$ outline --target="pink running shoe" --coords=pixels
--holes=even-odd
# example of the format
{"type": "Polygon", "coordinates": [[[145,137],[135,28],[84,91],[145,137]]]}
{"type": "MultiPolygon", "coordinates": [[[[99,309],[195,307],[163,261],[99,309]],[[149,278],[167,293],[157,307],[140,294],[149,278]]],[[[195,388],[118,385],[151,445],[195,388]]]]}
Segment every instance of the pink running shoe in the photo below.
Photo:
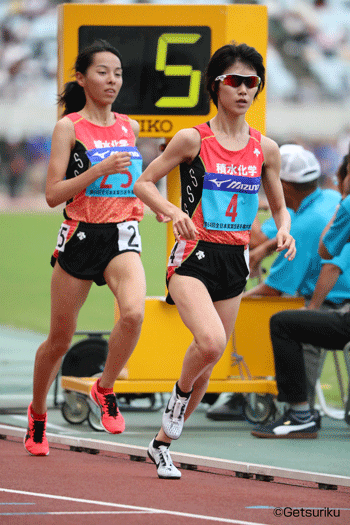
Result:
{"type": "Polygon", "coordinates": [[[125,421],[118,408],[116,396],[115,394],[102,394],[98,392],[97,385],[97,380],[93,385],[90,392],[90,397],[94,404],[99,408],[101,413],[100,420],[101,424],[107,432],[114,434],[118,434],[122,433],[125,429],[125,421]]]}
{"type": "Polygon", "coordinates": [[[27,432],[24,439],[24,446],[27,451],[30,455],[39,456],[45,456],[49,455],[49,446],[48,441],[45,434],[46,429],[47,417],[47,413],[45,416],[45,420],[35,420],[33,415],[31,411],[31,403],[28,408],[28,425],[27,432]]]}

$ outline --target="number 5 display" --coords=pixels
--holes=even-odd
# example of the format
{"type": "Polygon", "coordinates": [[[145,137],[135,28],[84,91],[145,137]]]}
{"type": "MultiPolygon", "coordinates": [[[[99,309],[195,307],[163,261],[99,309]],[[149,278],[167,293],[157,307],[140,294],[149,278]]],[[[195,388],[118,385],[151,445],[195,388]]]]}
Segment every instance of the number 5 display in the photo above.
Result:
{"type": "Polygon", "coordinates": [[[167,65],[166,63],[168,50],[168,44],[192,44],[196,42],[201,38],[201,34],[169,33],[164,33],[159,37],[158,42],[156,60],[156,71],[164,71],[165,76],[181,76],[190,77],[189,88],[189,93],[187,97],[163,97],[154,104],[158,107],[169,108],[193,108],[198,104],[200,88],[201,74],[201,70],[193,70],[192,65],[167,65]]]}
{"type": "MultiPolygon", "coordinates": [[[[121,52],[123,65],[123,86],[113,107],[115,111],[129,115],[140,122],[140,136],[171,138],[179,130],[211,119],[217,110],[209,100],[205,85],[205,70],[212,54],[215,50],[233,40],[254,46],[265,58],[267,46],[267,6],[247,5],[152,5],[62,4],[58,7],[59,19],[58,41],[59,45],[59,57],[58,70],[59,90],[71,79],[75,59],[79,51],[97,39],[105,39],[121,52]]],[[[265,133],[265,94],[263,91],[248,114],[249,124],[265,133]]]]}

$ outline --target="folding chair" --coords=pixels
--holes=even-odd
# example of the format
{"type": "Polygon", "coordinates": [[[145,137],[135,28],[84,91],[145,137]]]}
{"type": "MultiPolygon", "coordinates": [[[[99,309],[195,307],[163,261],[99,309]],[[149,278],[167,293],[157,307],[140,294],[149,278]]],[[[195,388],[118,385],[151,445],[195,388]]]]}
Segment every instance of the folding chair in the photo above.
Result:
{"type": "Polygon", "coordinates": [[[321,411],[326,415],[334,419],[342,420],[344,419],[349,426],[350,424],[350,342],[348,342],[342,350],[344,356],[345,366],[347,372],[348,382],[347,389],[344,383],[340,367],[339,358],[336,351],[333,351],[333,357],[337,379],[343,406],[341,409],[328,406],[326,402],[321,385],[321,376],[327,355],[327,352],[332,351],[327,349],[322,349],[318,373],[318,380],[317,378],[315,389],[321,411]]]}

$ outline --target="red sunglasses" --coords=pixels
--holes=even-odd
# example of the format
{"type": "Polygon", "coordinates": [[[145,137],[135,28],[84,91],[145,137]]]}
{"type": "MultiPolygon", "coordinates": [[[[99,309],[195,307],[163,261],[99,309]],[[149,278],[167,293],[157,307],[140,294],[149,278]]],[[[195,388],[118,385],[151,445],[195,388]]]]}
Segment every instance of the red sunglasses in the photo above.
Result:
{"type": "Polygon", "coordinates": [[[228,85],[235,88],[239,87],[243,82],[247,88],[254,88],[259,86],[261,82],[260,76],[254,75],[250,75],[228,74],[223,75],[219,75],[214,81],[223,81],[224,85],[228,85]]]}

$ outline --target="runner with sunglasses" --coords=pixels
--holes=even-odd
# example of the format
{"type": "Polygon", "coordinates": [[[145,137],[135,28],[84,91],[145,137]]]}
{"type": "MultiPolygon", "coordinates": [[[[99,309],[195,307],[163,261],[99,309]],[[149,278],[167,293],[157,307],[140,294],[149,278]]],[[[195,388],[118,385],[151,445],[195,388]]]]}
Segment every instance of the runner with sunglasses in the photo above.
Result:
{"type": "Polygon", "coordinates": [[[155,212],[172,221],[176,242],[170,255],[167,272],[168,302],[176,305],[183,321],[193,335],[193,340],[186,352],[180,377],[175,385],[163,415],[161,429],[149,445],[148,455],[155,462],[159,478],[179,479],[182,475],[172,462],[168,449],[171,441],[180,437],[183,425],[203,398],[214,366],[222,356],[234,327],[243,291],[249,274],[248,249],[252,224],[258,210],[258,191],[262,180],[277,227],[277,252],[286,251],[285,257],[292,261],[296,253],[294,240],[290,234],[290,216],[286,208],[280,178],[280,157],[278,145],[249,126],[245,119],[247,111],[265,85],[265,70],[262,57],[255,49],[245,44],[232,43],[217,50],[210,60],[206,75],[207,90],[218,111],[210,121],[177,133],[160,156],[150,164],[135,184],[134,193],[155,212]],[[182,194],[182,210],[161,196],[156,187],[156,183],[179,164],[182,194]]]}

